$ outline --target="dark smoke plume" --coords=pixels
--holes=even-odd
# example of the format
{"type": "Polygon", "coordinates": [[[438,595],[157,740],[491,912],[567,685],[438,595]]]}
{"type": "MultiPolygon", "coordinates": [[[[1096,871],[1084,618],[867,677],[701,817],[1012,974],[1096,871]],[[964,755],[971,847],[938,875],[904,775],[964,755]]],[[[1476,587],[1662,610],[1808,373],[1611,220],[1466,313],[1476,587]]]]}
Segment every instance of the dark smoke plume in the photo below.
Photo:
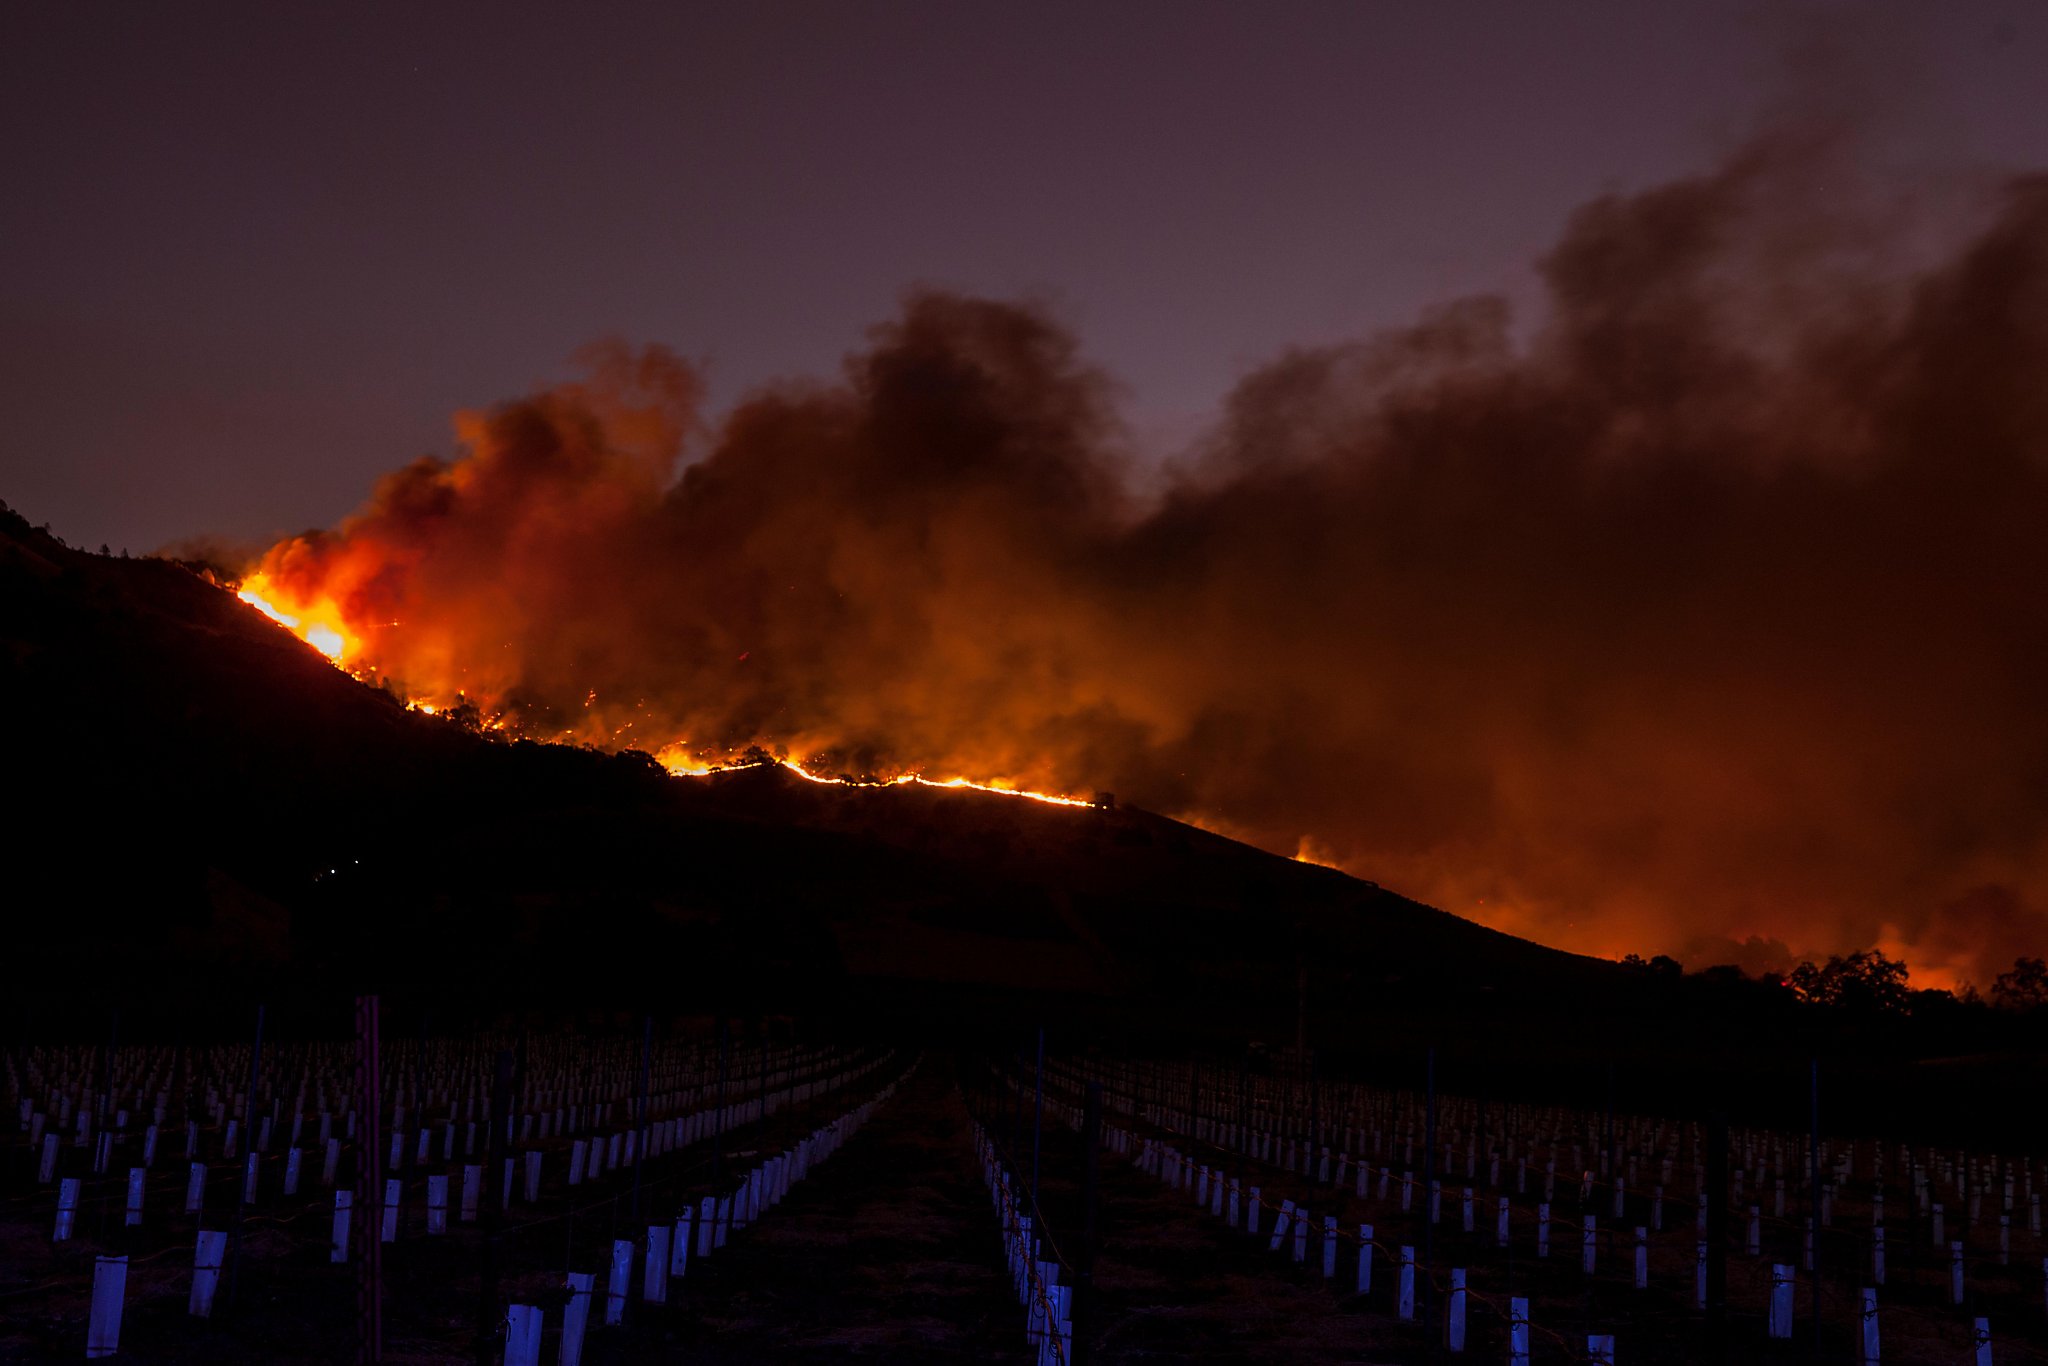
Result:
{"type": "Polygon", "coordinates": [[[832,381],[771,388],[701,434],[694,376],[662,351],[600,353],[585,381],[461,420],[462,459],[402,469],[343,527],[275,547],[262,567],[288,598],[332,597],[376,667],[416,694],[447,700],[458,688],[537,733],[717,757],[753,743],[784,748],[817,771],[999,778],[1065,792],[1106,788],[1289,853],[1300,851],[1533,938],[1601,953],[1821,953],[1882,944],[1929,978],[1988,978],[2048,935],[2048,179],[2013,181],[1967,239],[1933,262],[1901,266],[1884,236],[1833,205],[1807,153],[1765,141],[1703,177],[1586,205],[1542,263],[1550,311],[1522,342],[1499,300],[1464,300],[1370,342],[1289,353],[1242,381],[1211,436],[1154,503],[1130,493],[1110,386],[1055,323],[1031,308],[921,292],[832,381]]]}

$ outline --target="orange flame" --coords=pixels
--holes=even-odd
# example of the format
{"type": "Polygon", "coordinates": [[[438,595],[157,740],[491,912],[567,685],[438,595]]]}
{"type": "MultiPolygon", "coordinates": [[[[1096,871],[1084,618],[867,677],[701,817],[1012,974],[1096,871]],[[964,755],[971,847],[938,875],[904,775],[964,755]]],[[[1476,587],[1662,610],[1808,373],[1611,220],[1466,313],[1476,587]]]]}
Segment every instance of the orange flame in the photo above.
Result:
{"type": "MultiPolygon", "coordinates": [[[[1003,796],[1023,798],[1051,805],[1085,808],[1096,805],[1090,799],[1030,790],[1005,781],[980,782],[963,777],[933,779],[917,773],[907,773],[884,779],[860,779],[843,776],[825,776],[810,772],[797,762],[784,759],[775,761],[780,767],[810,782],[823,785],[863,788],[880,788],[911,785],[943,789],[969,789],[1003,796]]],[[[704,762],[690,751],[686,742],[678,741],[662,748],[655,757],[673,777],[700,777],[733,770],[732,766],[704,762]]]]}
{"type": "MultiPolygon", "coordinates": [[[[370,667],[362,657],[361,639],[348,630],[339,606],[324,595],[306,602],[289,598],[268,575],[255,570],[237,586],[236,596],[322,653],[339,668],[352,673],[369,673],[370,667]]],[[[1030,790],[1002,780],[983,782],[959,776],[940,780],[909,772],[892,778],[868,780],[816,775],[789,760],[780,760],[780,766],[812,783],[853,787],[885,787],[911,784],[935,788],[968,789],[1066,807],[1089,807],[1095,804],[1088,799],[1030,790]]],[[[656,758],[673,777],[696,777],[729,770],[729,765],[704,764],[692,756],[685,742],[677,741],[661,748],[656,758]]],[[[431,716],[440,714],[448,708],[428,699],[408,698],[407,708],[431,716]]],[[[491,730],[507,729],[502,718],[492,717],[484,723],[491,730]]],[[[585,697],[586,707],[596,701],[594,690],[585,697]]]]}
{"type": "Polygon", "coordinates": [[[340,666],[348,668],[358,653],[358,642],[347,629],[339,606],[324,598],[312,602],[278,605],[283,596],[266,575],[259,572],[249,575],[238,587],[237,596],[280,625],[291,631],[340,666]]]}

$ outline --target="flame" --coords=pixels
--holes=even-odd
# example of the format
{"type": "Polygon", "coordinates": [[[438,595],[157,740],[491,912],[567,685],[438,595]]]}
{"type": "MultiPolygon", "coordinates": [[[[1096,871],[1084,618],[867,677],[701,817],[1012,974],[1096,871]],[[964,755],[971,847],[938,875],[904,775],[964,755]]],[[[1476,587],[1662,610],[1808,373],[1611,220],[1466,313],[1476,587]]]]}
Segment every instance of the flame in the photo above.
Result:
{"type": "MultiPolygon", "coordinates": [[[[347,629],[339,606],[324,595],[307,602],[289,601],[289,609],[278,604],[287,597],[270,576],[255,570],[236,587],[237,597],[314,647],[345,672],[361,675],[373,672],[361,657],[361,641],[347,629]]],[[[884,779],[861,779],[813,774],[795,761],[776,760],[783,768],[808,781],[824,785],[871,788],[912,785],[943,789],[967,789],[1059,806],[1085,808],[1096,804],[1088,799],[1030,790],[1002,780],[983,782],[960,776],[935,780],[915,772],[884,779]]],[[[680,778],[730,771],[735,765],[705,763],[693,756],[684,741],[675,741],[657,751],[656,758],[671,775],[680,778]]],[[[407,708],[432,717],[442,714],[449,706],[415,696],[406,700],[407,708]]],[[[502,715],[492,715],[481,721],[485,729],[502,732],[515,730],[502,715]]],[[[588,709],[598,700],[595,689],[587,691],[583,704],[588,709]]],[[[628,722],[611,733],[616,740],[634,723],[628,722]]]]}
{"type": "Polygon", "coordinates": [[[358,652],[358,643],[345,626],[340,606],[324,598],[305,603],[290,603],[288,607],[277,605],[284,597],[277,585],[260,572],[250,574],[237,588],[237,597],[295,634],[340,666],[347,668],[358,652]]]}
{"type": "Polygon", "coordinates": [[[1090,800],[1035,791],[1001,783],[983,783],[960,777],[938,780],[930,779],[918,774],[903,774],[891,779],[866,781],[842,777],[827,777],[811,774],[796,763],[782,761],[783,767],[812,782],[853,787],[880,787],[912,785],[944,789],[967,789],[1004,796],[1023,798],[1047,804],[1072,807],[1089,807],[1094,804],[1090,800]]]}
{"type": "Polygon", "coordinates": [[[1343,864],[1336,854],[1313,836],[1305,834],[1299,838],[1296,853],[1292,856],[1295,861],[1345,871],[1343,864]]]}
{"type": "MultiPolygon", "coordinates": [[[[781,759],[773,761],[780,767],[807,781],[821,785],[861,788],[882,788],[912,785],[938,789],[966,789],[1008,797],[1022,798],[1054,806],[1089,808],[1097,805],[1093,800],[1032,790],[1004,781],[981,782],[962,777],[935,779],[916,773],[906,773],[888,778],[863,779],[844,776],[821,775],[809,771],[796,761],[781,759]]],[[[654,757],[674,778],[701,777],[734,770],[735,765],[707,762],[691,751],[685,741],[677,741],[659,750],[654,757]]]]}

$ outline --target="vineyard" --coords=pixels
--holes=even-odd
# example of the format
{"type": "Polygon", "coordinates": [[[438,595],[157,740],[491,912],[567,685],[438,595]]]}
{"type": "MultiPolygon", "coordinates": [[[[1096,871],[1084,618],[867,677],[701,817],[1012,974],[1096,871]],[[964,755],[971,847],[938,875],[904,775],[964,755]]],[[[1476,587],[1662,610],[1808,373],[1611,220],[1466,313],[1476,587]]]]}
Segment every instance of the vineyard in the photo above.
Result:
{"type": "Polygon", "coordinates": [[[1730,1125],[1724,1118],[1495,1101],[1439,1090],[1430,1054],[1413,1088],[1326,1077],[1291,1054],[1166,1059],[1113,1055],[1079,1041],[1014,1049],[797,1036],[793,1026],[673,1020],[382,1038],[378,1000],[360,999],[352,1039],[248,1038],[239,1043],[17,1043],[0,1055],[9,1123],[0,1156],[0,1360],[610,1363],[678,1355],[734,1363],[781,1351],[816,1359],[1080,1361],[2017,1362],[2048,1359],[2048,1264],[2041,1155],[1908,1145],[1884,1137],[1730,1125]]]}

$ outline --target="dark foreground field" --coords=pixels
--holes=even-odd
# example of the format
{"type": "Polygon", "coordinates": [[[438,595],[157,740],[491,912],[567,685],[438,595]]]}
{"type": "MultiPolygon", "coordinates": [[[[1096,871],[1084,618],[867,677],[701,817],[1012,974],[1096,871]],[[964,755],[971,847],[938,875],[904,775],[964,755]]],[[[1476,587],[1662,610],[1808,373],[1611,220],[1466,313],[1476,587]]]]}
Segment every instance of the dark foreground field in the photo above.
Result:
{"type": "MultiPolygon", "coordinates": [[[[1863,1362],[1856,1298],[1878,1222],[1893,1236],[1881,1319],[1884,1363],[1977,1363],[1973,1325],[1984,1320],[2003,1364],[2048,1360],[2048,1253],[2031,1212],[2044,1169],[2034,1156],[1829,1138],[1821,1334],[1815,1347],[1810,1276],[1799,1273],[1794,1340],[1767,1336],[1771,1264],[1798,1261],[1805,1196],[1798,1133],[1736,1128],[1728,1150],[1749,1168],[1728,1213],[1725,1347],[1695,1303],[1693,1202],[1703,1130],[1691,1121],[1439,1097],[1435,1120],[1419,1095],[1288,1074],[1071,1055],[1033,1063],[986,1053],[856,1045],[765,1045],[727,1053],[678,1036],[660,1049],[633,1037],[561,1040],[513,1113],[515,1131],[572,1097],[636,1096],[648,1066],[652,1125],[729,1105],[727,1131],[569,1185],[570,1136],[544,1134],[512,1144],[547,1164],[538,1196],[431,1233],[421,1207],[428,1180],[461,1173],[464,1154],[414,1161],[408,1127],[399,1236],[383,1246],[385,1360],[417,1364],[504,1361],[504,1307],[535,1304],[546,1317],[539,1362],[560,1361],[569,1272],[596,1276],[582,1362],[1067,1362],[1030,1343],[987,1174],[1002,1167],[1020,1193],[1035,1180],[1046,1277],[1072,1287],[1092,1265],[1092,1287],[1075,1312],[1073,1361],[1108,1363],[1420,1363],[1509,1360],[1508,1297],[1527,1300],[1534,1363],[1588,1362],[1588,1334],[1614,1333],[1618,1363],[1863,1362]],[[692,1256],[660,1304],[643,1297],[648,1224],[664,1226],[851,1116],[848,1139],[710,1257],[692,1256]],[[1266,1198],[1260,1235],[1234,1228],[1191,1192],[1194,1163],[1266,1198]],[[1394,1176],[1362,1195],[1297,1141],[1314,1132],[1341,1155],[1367,1153],[1394,1176]],[[1937,1252],[1915,1184],[1925,1181],[1965,1256],[1965,1303],[1950,1303],[1948,1253],[1937,1252]],[[1315,1207],[1305,1260],[1268,1246],[1281,1199],[1315,1207]],[[618,1239],[636,1245],[620,1324],[604,1324],[607,1273],[618,1239]],[[1446,1289],[1453,1268],[1470,1277],[1464,1354],[1448,1350],[1446,1289]],[[1421,1247],[1418,1314],[1398,1311],[1398,1248],[1421,1247]],[[1632,1284],[1629,1225],[1653,1223],[1646,1286],[1632,1284]],[[1356,1292],[1357,1227],[1371,1223],[1376,1261],[1370,1292],[1356,1292]],[[1446,1201],[1436,1224],[1399,1187],[1441,1181],[1446,1201]],[[1579,1222],[1592,1214],[1601,1226],[1596,1276],[1580,1267],[1579,1222]],[[1092,1082],[1104,1141],[1090,1164],[1081,1122],[1092,1082]],[[1760,1203],[1761,1250],[1744,1247],[1744,1202],[1760,1203]],[[1322,1271],[1322,1215],[1339,1218],[1329,1278],[1322,1271]],[[1494,1240],[1494,1199],[1512,1204],[1509,1244],[1494,1240]],[[1538,1200],[1550,1196],[1551,1247],[1537,1252],[1538,1200]],[[1481,1217],[1464,1229],[1456,1201],[1474,1186],[1481,1217]],[[2015,1212],[1999,1223],[2006,1180],[2015,1212]]],[[[198,1137],[209,1172],[204,1213],[182,1213],[186,1162],[158,1155],[138,1228],[121,1217],[133,1128],[117,1134],[109,1178],[92,1177],[88,1147],[60,1144],[59,1173],[85,1172],[73,1237],[52,1241],[55,1192],[31,1166],[40,1146],[9,1135],[0,1204],[0,1362],[68,1362],[84,1357],[95,1255],[131,1257],[118,1360],[157,1364],[355,1361],[358,1239],[345,1266],[329,1259],[333,1194],[312,1176],[294,1197],[281,1193],[282,1140],[263,1151],[258,1199],[242,1208],[222,1124],[198,1137]],[[188,1314],[195,1231],[240,1226],[239,1274],[207,1321],[188,1314]]],[[[420,1040],[392,1057],[405,1081],[386,1095],[433,1130],[464,1113],[464,1048],[488,1058],[498,1042],[420,1040]]],[[[253,1112],[339,1071],[345,1053],[283,1050],[253,1112]]],[[[635,1123],[615,1106],[569,1126],[588,1142],[635,1123]]],[[[208,1065],[187,1060],[177,1075],[209,1095],[208,1065]]]]}
{"type": "Polygon", "coordinates": [[[585,1361],[601,1363],[675,1359],[729,1366],[777,1355],[804,1361],[1015,1362],[1030,1361],[998,1252],[997,1226],[969,1148],[966,1112],[952,1086],[950,1061],[928,1059],[837,1160],[821,1168],[785,1204],[682,1282],[668,1311],[645,1313],[623,1333],[594,1339],[585,1361]]]}
{"type": "Polygon", "coordinates": [[[1478,1140],[1479,1178],[1438,1154],[1447,1192],[1478,1186],[1479,1226],[1434,1228],[1423,1279],[1472,1275],[1469,1359],[1503,1361],[1506,1299],[1531,1300],[1535,1362],[1584,1362],[1589,1333],[1614,1331],[1618,1361],[1858,1361],[1858,1299],[1883,1191],[1891,1268],[1881,1296],[1885,1362],[1975,1362],[1974,1320],[1987,1318],[1998,1362],[2048,1361],[2048,1266],[2028,1201],[2048,1185],[2038,1113],[2048,1088],[2048,1010],[2024,1016],[1929,991],[1893,1011],[1826,1008],[1730,968],[1598,962],[1509,937],[1336,872],[1240,845],[1121,800],[1068,808],[970,790],[815,783],[770,763],[677,780],[648,758],[480,733],[346,675],[191,566],[78,552],[0,513],[0,691],[14,715],[91,721],[16,727],[6,987],[0,1013],[0,1363],[81,1359],[96,1255],[129,1256],[121,1360],[244,1364],[354,1360],[356,1266],[329,1260],[335,1186],[378,1199],[357,1169],[404,1183],[401,1224],[385,1263],[386,1360],[495,1362],[507,1305],[537,1305],[547,1318],[540,1361],[557,1361],[569,1273],[605,1276],[618,1240],[634,1242],[860,1106],[925,1049],[923,1067],[775,1209],[675,1280],[669,1304],[645,1305],[637,1275],[620,1326],[594,1313],[583,1360],[1033,1360],[968,1110],[1003,1140],[1014,1181],[1028,1182],[1030,1042],[1044,1028],[1054,1063],[1037,1161],[1051,1256],[1070,1285],[1086,1219],[1074,1081],[1102,1059],[1154,1059],[1172,1087],[1108,1118],[1126,1134],[1377,1233],[1382,1268],[1367,1296],[1348,1290],[1356,1233],[1329,1280],[1196,1207],[1122,1152],[1100,1155],[1095,1290],[1074,1315],[1079,1356],[1102,1362],[1446,1361],[1440,1292],[1413,1323],[1395,1313],[1389,1256],[1426,1236],[1415,1211],[1243,1149],[1245,1133],[1321,1139],[1426,1182],[1417,1099],[1429,1061],[1456,1144],[1478,1140]],[[515,1118],[537,1121],[583,1091],[583,1118],[504,1140],[545,1163],[538,1191],[429,1235],[428,1188],[504,1157],[470,1142],[398,1163],[345,1146],[338,1174],[283,1191],[289,1137],[262,1145],[258,1193],[244,1208],[227,1128],[251,1089],[274,1123],[362,1115],[348,1003],[365,990],[385,1000],[383,1104],[435,1125],[475,1123],[497,1051],[520,1039],[515,1118]],[[1690,1285],[1700,1135],[1709,1114],[1724,1115],[1791,1192],[1781,1213],[1759,1166],[1744,1189],[1767,1206],[1765,1245],[1752,1255],[1728,1228],[1728,1351],[1713,1350],[1690,1285]],[[1848,1161],[1823,1231],[1819,1355],[1804,1289],[1796,1344],[1763,1336],[1771,1266],[1799,1261],[1815,1071],[1825,1148],[1848,1161]],[[702,1117],[714,1090],[740,1106],[718,1140],[701,1133],[631,1171],[568,1183],[575,1143],[629,1131],[645,1039],[655,1039],[655,1123],[702,1117]],[[1552,1257],[1533,1256],[1539,1194],[1485,1172],[1490,1145],[1558,1162],[1552,1257]],[[209,1321],[188,1314],[197,1233],[239,1228],[238,1271],[209,1321]],[[717,1021],[795,1058],[796,1076],[755,1088],[738,1053],[727,1095],[717,1021]],[[1579,1190],[1602,1112],[1619,1110],[1627,1195],[1579,1190]],[[1675,1186],[1639,1292],[1629,1278],[1630,1242],[1660,1176],[1675,1186]],[[166,1110],[138,1226],[123,1220],[125,1187],[154,1110],[166,1110]],[[1570,1240],[1585,1214],[1601,1219],[1598,1275],[1583,1275],[1570,1240]],[[797,1038],[858,1072],[845,1086],[819,1087],[797,1038]],[[81,1183],[73,1238],[52,1239],[62,1180],[81,1183]],[[1514,1197],[1511,1246],[1494,1244],[1483,1201],[1514,1197]],[[252,1079],[250,1031],[267,1008],[272,1044],[252,1079]],[[205,1167],[202,1209],[184,1209],[190,1160],[205,1167]],[[1965,1293],[1950,1292],[1950,1241],[1963,1242],[1965,1293]],[[61,1141],[47,1178],[38,1135],[61,1141]]]}

